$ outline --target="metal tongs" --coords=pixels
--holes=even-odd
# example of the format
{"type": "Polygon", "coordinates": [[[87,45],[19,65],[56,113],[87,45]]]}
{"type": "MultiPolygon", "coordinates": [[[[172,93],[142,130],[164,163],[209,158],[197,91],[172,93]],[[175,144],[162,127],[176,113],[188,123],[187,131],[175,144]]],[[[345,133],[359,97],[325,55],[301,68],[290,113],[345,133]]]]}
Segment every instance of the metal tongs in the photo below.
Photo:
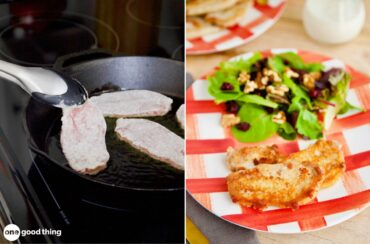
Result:
{"type": "Polygon", "coordinates": [[[88,97],[88,94],[85,88],[75,79],[66,75],[53,70],[37,67],[26,67],[0,60],[0,77],[12,82],[18,85],[33,97],[38,100],[52,106],[61,108],[69,106],[79,105],[84,103],[88,97]]]}

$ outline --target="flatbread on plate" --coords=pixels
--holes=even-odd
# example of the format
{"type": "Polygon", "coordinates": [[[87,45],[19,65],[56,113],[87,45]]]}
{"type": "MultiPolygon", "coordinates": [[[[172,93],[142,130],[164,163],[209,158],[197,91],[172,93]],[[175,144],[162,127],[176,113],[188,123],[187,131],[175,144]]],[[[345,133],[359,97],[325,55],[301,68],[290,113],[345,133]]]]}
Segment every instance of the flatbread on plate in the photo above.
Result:
{"type": "Polygon", "coordinates": [[[222,30],[221,28],[211,24],[203,19],[204,18],[196,17],[187,17],[186,22],[186,36],[189,40],[190,39],[201,37],[205,35],[211,34],[222,30]]]}
{"type": "Polygon", "coordinates": [[[190,0],[192,1],[187,1],[186,6],[186,15],[189,16],[201,15],[209,13],[223,10],[235,5],[235,4],[239,2],[241,0],[190,0]]]}
{"type": "Polygon", "coordinates": [[[225,27],[230,27],[236,25],[246,14],[248,10],[252,5],[253,4],[253,0],[244,0],[233,6],[227,9],[226,9],[219,11],[210,13],[205,16],[206,21],[207,21],[218,26],[225,27]]]}

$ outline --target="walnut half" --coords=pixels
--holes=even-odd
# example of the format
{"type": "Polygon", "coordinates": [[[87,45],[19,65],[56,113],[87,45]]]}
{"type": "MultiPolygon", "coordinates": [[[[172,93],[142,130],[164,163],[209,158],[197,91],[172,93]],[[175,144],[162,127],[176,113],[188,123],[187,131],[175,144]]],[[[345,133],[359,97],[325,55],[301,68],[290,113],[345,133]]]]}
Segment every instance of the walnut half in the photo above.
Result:
{"type": "Polygon", "coordinates": [[[303,84],[307,89],[312,90],[315,88],[315,84],[316,80],[317,80],[321,77],[321,73],[319,72],[311,72],[313,73],[308,73],[303,75],[303,84]]]}
{"type": "Polygon", "coordinates": [[[237,124],[240,123],[240,117],[239,117],[234,114],[224,114],[223,116],[222,114],[221,123],[222,127],[226,128],[237,124]]]}
{"type": "Polygon", "coordinates": [[[272,120],[274,122],[280,124],[282,124],[286,122],[286,116],[284,112],[283,111],[279,111],[277,114],[273,115],[272,120]]]}
{"type": "Polygon", "coordinates": [[[267,93],[269,93],[275,95],[281,96],[285,96],[285,93],[289,91],[289,89],[286,85],[282,84],[280,85],[275,86],[269,85],[266,89],[267,93]]]}

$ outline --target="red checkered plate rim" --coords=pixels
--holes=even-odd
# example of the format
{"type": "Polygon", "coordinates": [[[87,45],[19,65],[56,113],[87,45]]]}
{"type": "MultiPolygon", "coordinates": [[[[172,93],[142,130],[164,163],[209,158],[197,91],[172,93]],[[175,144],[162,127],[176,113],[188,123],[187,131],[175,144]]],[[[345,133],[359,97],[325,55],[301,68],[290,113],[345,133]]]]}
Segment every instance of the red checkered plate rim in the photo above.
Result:
{"type": "Polygon", "coordinates": [[[253,6],[248,11],[244,18],[236,25],[232,27],[226,28],[216,33],[206,35],[200,38],[188,39],[186,41],[186,53],[189,55],[193,55],[206,54],[224,51],[247,43],[253,40],[262,34],[275,24],[280,17],[286,5],[286,0],[270,0],[267,5],[258,5],[255,1],[253,6]]]}
{"type": "MultiPolygon", "coordinates": [[[[225,150],[229,146],[276,144],[283,153],[291,153],[303,149],[313,142],[299,139],[295,141],[286,141],[279,137],[275,136],[261,143],[239,143],[230,134],[228,130],[224,130],[220,124],[220,117],[225,110],[223,105],[215,105],[207,90],[208,84],[205,77],[214,72],[217,67],[206,75],[195,81],[187,91],[186,116],[186,182],[188,193],[205,208],[217,216],[234,224],[250,229],[275,233],[299,233],[318,230],[335,225],[351,218],[359,213],[369,205],[370,197],[370,79],[353,68],[336,59],[311,52],[293,49],[272,49],[262,52],[263,56],[289,51],[297,52],[306,62],[322,62],[327,69],[331,67],[343,67],[351,74],[352,78],[347,100],[356,105],[366,109],[362,112],[352,112],[335,119],[330,129],[324,132],[325,138],[338,141],[342,144],[346,162],[346,171],[340,180],[333,186],[319,191],[317,198],[311,203],[301,206],[298,210],[271,208],[261,211],[257,211],[250,208],[241,207],[231,201],[227,191],[225,178],[229,173],[225,161],[225,150]]],[[[248,59],[253,53],[247,53],[234,58],[241,58],[248,59]]]]}

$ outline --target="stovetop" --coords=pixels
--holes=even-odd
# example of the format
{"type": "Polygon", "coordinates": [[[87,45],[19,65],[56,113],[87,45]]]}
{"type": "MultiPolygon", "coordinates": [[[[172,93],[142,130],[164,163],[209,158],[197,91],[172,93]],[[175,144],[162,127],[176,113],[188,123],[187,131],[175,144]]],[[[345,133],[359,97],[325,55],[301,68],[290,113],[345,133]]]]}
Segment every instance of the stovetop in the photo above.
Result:
{"type": "MultiPolygon", "coordinates": [[[[13,84],[0,79],[0,228],[11,222],[16,224],[22,229],[62,229],[62,236],[26,236],[19,239],[21,243],[38,242],[156,242],[183,242],[183,211],[162,211],[158,213],[146,214],[99,206],[85,199],[73,191],[74,186],[48,173],[40,157],[33,154],[29,148],[24,124],[26,107],[30,98],[25,92],[13,84]]],[[[103,49],[113,54],[157,56],[180,60],[184,58],[183,33],[183,1],[161,0],[82,0],[76,1],[50,0],[46,1],[36,0],[14,0],[0,5],[0,59],[28,66],[52,66],[60,56],[71,55],[88,50],[103,49]]],[[[185,206],[176,206],[181,210],[185,206]]]]}
{"type": "Polygon", "coordinates": [[[160,0],[81,0],[77,1],[69,0],[14,0],[7,4],[0,4],[0,57],[11,62],[33,66],[52,66],[56,59],[60,56],[97,48],[108,50],[114,54],[159,56],[184,61],[184,1],[160,0]]]}

